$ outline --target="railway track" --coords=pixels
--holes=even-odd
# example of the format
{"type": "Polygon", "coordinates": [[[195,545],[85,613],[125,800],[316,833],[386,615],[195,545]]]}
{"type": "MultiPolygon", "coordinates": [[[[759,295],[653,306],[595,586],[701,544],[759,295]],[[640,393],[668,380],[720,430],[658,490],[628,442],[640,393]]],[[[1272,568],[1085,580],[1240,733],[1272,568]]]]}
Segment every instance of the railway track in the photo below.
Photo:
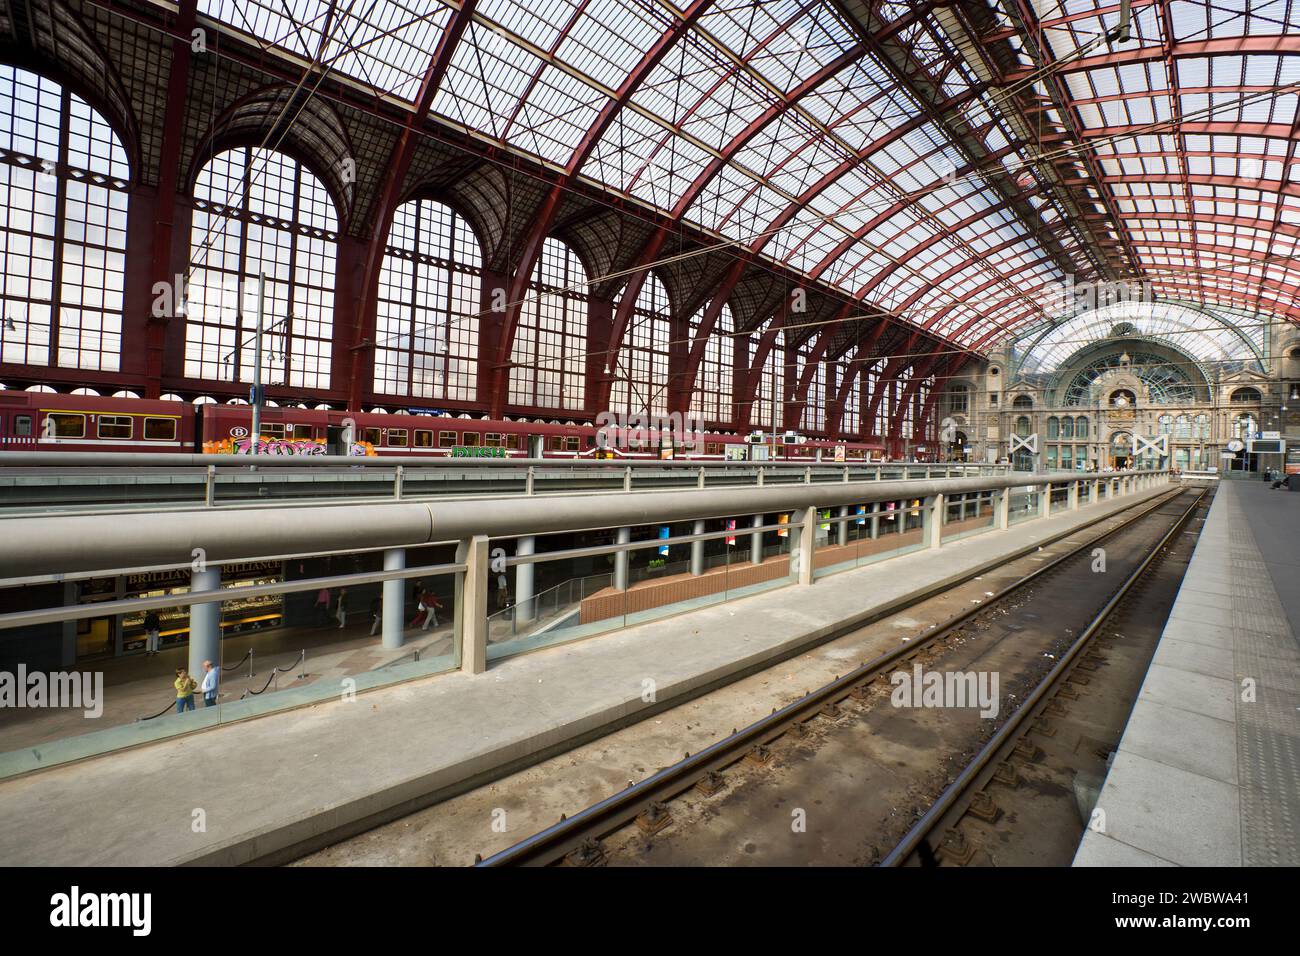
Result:
{"type": "MultiPolygon", "coordinates": [[[[1095,671],[1104,658],[1096,648],[1107,640],[1138,638],[1144,653],[1137,655],[1144,663],[1150,659],[1163,628],[1151,625],[1150,602],[1140,610],[1131,603],[1155,577],[1171,546],[1197,512],[1204,508],[1209,491],[1200,493],[1148,555],[1130,575],[1023,702],[882,861],[882,866],[936,865],[943,861],[963,866],[975,860],[978,850],[991,841],[969,839],[959,825],[966,816],[982,821],[984,832],[1011,816],[1007,810],[1015,804],[1026,817],[1039,794],[1025,799],[1013,795],[1029,767],[1046,758],[1073,777],[1085,762],[1105,758],[1100,752],[1084,753],[1084,761],[1077,760],[1078,750],[1052,747],[1049,754],[1029,737],[1036,730],[1049,740],[1057,734],[1051,719],[1065,717],[1095,677],[1078,670],[1095,671]],[[1010,795],[1000,800],[993,795],[994,783],[1010,795]],[[1145,632],[1134,635],[1133,623],[1145,632]]],[[[1146,670],[1144,666],[1127,699],[1120,701],[1123,710],[1114,739],[1102,744],[1108,750],[1115,746],[1146,670]]],[[[1187,560],[1183,560],[1176,575],[1169,575],[1163,583],[1168,605],[1172,605],[1187,560]]],[[[1104,827],[1104,810],[1093,807],[1086,825],[1104,827]]],[[[1095,725],[1098,715],[1092,713],[1084,719],[1095,725]]],[[[1078,801],[1074,794],[1065,794],[1067,804],[1078,801]]],[[[986,861],[994,862],[986,850],[986,861]]]]}
{"type": "MultiPolygon", "coordinates": [[[[889,713],[878,706],[890,673],[906,662],[930,662],[957,647],[969,653],[982,646],[974,639],[992,620],[1014,613],[1037,617],[1024,608],[1036,586],[1092,557],[1101,544],[1136,535],[1145,539],[1138,548],[1147,560],[1129,562],[1146,568],[1175,529],[1182,526],[1195,506],[1187,507],[1189,498],[1202,499],[1196,492],[1174,491],[1134,514],[1129,520],[1063,554],[930,632],[918,635],[895,650],[879,656],[754,723],[636,784],[476,864],[486,866],[537,865],[599,865],[609,862],[608,851],[612,845],[636,853],[635,843],[649,853],[651,840],[661,842],[675,819],[691,816],[668,807],[671,801],[706,802],[727,789],[734,804],[737,786],[731,779],[762,774],[773,766],[779,741],[788,739],[807,752],[825,735],[815,728],[851,723],[855,712],[889,713]],[[1179,501],[1174,527],[1167,534],[1160,518],[1174,501],[1179,501]],[[1149,521],[1156,521],[1160,541],[1151,549],[1149,521]]],[[[1122,588],[1104,587],[1105,597],[1092,603],[1112,608],[1130,587],[1134,575],[1126,574],[1122,588]]],[[[928,832],[914,835],[914,848],[927,844],[928,832]]],[[[658,861],[677,862],[672,853],[658,853],[658,861]]],[[[979,731],[986,737],[994,732],[986,723],[979,731]]],[[[1016,668],[1033,667],[1032,661],[1016,663],[1016,668]]],[[[879,862],[877,852],[869,862],[879,862]]],[[[1045,651],[1043,657],[1059,656],[1045,651]]]]}

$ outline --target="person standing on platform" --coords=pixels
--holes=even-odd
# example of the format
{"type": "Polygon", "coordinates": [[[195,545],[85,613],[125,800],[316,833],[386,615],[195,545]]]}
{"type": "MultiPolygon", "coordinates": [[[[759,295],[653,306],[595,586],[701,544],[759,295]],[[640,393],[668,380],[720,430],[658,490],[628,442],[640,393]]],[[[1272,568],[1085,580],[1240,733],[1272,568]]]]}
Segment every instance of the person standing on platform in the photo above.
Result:
{"type": "Polygon", "coordinates": [[[315,603],[315,607],[318,613],[318,617],[322,623],[328,622],[330,615],[329,609],[331,601],[330,591],[326,588],[322,587],[318,592],[315,603]]]}
{"type": "Polygon", "coordinates": [[[159,651],[160,643],[160,620],[156,612],[151,610],[145,615],[144,626],[146,633],[146,656],[156,656],[159,651]]]}
{"type": "Polygon", "coordinates": [[[382,624],[382,602],[380,597],[377,596],[371,600],[370,609],[372,617],[372,627],[370,632],[370,636],[375,636],[382,624]]]}
{"type": "Polygon", "coordinates": [[[184,667],[177,668],[174,686],[176,693],[176,712],[180,714],[187,710],[195,710],[194,693],[197,688],[196,683],[184,667]]]}
{"type": "Polygon", "coordinates": [[[338,622],[339,629],[343,629],[346,621],[346,610],[345,605],[347,593],[347,588],[341,588],[339,594],[335,615],[338,622]]]}
{"type": "Polygon", "coordinates": [[[205,671],[201,686],[205,707],[211,707],[217,703],[220,668],[205,660],[202,665],[205,671]]]}

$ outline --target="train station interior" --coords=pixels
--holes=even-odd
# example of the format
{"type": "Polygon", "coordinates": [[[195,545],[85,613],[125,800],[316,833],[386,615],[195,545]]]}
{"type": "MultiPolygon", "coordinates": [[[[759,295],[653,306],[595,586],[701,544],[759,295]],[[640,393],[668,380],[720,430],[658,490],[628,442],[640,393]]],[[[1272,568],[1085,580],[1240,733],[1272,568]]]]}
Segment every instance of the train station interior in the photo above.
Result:
{"type": "MultiPolygon", "coordinates": [[[[1288,868],[1300,859],[1300,244],[1300,4],[1292,0],[19,0],[0,0],[0,865],[36,867],[902,867],[1087,872],[1120,868],[1288,868]]],[[[1244,899],[1196,908],[1208,927],[1250,926],[1244,899]]],[[[1139,912],[1107,894],[1105,919],[1139,912]]]]}

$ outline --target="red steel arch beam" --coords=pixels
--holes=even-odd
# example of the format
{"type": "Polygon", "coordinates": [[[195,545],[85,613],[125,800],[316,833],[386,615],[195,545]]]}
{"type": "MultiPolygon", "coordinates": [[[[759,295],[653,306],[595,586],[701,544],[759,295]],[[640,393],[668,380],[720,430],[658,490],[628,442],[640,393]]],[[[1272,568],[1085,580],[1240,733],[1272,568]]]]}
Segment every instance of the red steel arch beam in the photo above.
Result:
{"type": "Polygon", "coordinates": [[[477,0],[463,0],[461,6],[454,11],[432,55],[416,98],[414,110],[408,115],[390,155],[373,231],[367,247],[351,362],[348,409],[359,410],[366,385],[363,379],[365,370],[373,367],[374,341],[367,333],[373,333],[377,306],[379,278],[387,243],[387,238],[419,137],[419,128],[427,118],[438,90],[457,47],[474,14],[477,0]],[[363,352],[372,359],[368,362],[358,361],[363,352]]]}
{"type": "MultiPolygon", "coordinates": [[[[894,415],[890,422],[889,431],[889,441],[896,441],[900,438],[902,419],[908,406],[911,402],[922,384],[942,357],[940,353],[935,352],[927,356],[915,365],[913,374],[904,388],[897,407],[898,413],[894,415]]],[[[916,423],[914,421],[914,435],[916,423]]]]}
{"type": "Polygon", "coordinates": [[[618,88],[616,96],[608,101],[572,153],[563,173],[552,187],[537,212],[509,286],[506,311],[492,374],[491,403],[490,415],[499,419],[507,397],[509,359],[523,301],[527,294],[533,271],[568,187],[619,113],[672,47],[712,4],[714,0],[694,0],[661,36],[618,88]]]}
{"type": "MultiPolygon", "coordinates": [[[[1253,54],[1276,55],[1300,55],[1300,34],[1293,34],[1227,37],[1198,41],[1175,41],[1172,45],[1172,55],[1175,59],[1253,54]]],[[[1059,66],[1060,71],[1066,74],[1103,68],[1162,60],[1166,55],[1162,44],[1150,44],[1145,46],[1084,57],[1059,66]]],[[[1029,69],[1020,69],[1006,74],[1005,81],[1014,84],[1030,78],[1036,71],[1029,69]]]]}
{"type": "MultiPolygon", "coordinates": [[[[197,0],[181,0],[177,13],[176,28],[178,35],[171,43],[172,60],[168,78],[163,134],[160,149],[158,182],[155,197],[155,214],[152,229],[151,287],[160,282],[170,285],[174,280],[171,257],[176,210],[180,156],[185,127],[184,123],[192,48],[189,37],[197,18],[197,0]]],[[[161,395],[168,317],[149,314],[145,320],[145,398],[156,398],[161,395]]],[[[181,298],[182,290],[173,289],[173,302],[181,298]]]]}
{"type": "Polygon", "coordinates": [[[849,363],[844,381],[840,382],[836,395],[828,409],[826,428],[829,434],[837,434],[841,426],[850,388],[855,387],[867,363],[876,361],[870,354],[887,327],[893,324],[885,320],[878,321],[867,338],[860,341],[855,352],[855,356],[849,363]]]}
{"type": "MultiPolygon", "coordinates": [[[[740,280],[747,266],[757,258],[769,240],[825,189],[875,153],[930,122],[929,117],[917,116],[869,144],[865,148],[830,171],[783,210],[754,242],[740,253],[721,281],[700,322],[691,347],[683,390],[687,394],[693,390],[694,381],[708,337],[712,332],[722,308],[740,280]]],[[[985,83],[974,86],[940,105],[945,110],[959,107],[976,99],[991,87],[985,83]]]]}
{"type": "MultiPolygon", "coordinates": [[[[752,409],[763,368],[779,334],[783,331],[787,314],[788,302],[782,306],[772,321],[770,326],[763,332],[742,381],[733,385],[739,407],[743,409],[743,421],[737,421],[739,427],[747,427],[752,424],[752,409]]],[[[784,403],[784,394],[779,398],[784,403]]]]}
{"type": "Polygon", "coordinates": [[[910,362],[916,357],[911,354],[920,337],[920,330],[914,330],[909,335],[903,346],[901,353],[889,359],[883,370],[864,416],[864,421],[871,423],[873,429],[878,410],[890,383],[905,364],[910,362]]]}
{"type": "MultiPolygon", "coordinates": [[[[784,103],[771,106],[753,121],[730,142],[701,171],[675,204],[669,214],[670,222],[677,222],[682,218],[707,186],[737,153],[765,128],[784,114],[790,105],[806,96],[835,74],[865,54],[865,47],[860,45],[852,48],[815,73],[789,93],[784,103]]],[[[657,228],[639,254],[624,290],[614,317],[609,349],[604,363],[607,376],[612,376],[636,300],[653,264],[659,257],[672,230],[666,222],[657,228]]],[[[598,405],[606,404],[611,381],[602,382],[598,405]]],[[[707,98],[707,94],[691,109],[692,114],[707,98]]]]}

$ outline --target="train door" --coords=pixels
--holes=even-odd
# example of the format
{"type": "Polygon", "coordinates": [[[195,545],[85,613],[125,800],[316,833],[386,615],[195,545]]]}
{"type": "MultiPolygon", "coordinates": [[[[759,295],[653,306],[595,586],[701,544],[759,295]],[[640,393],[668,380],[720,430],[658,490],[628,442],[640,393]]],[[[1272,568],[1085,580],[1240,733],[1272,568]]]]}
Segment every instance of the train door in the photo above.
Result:
{"type": "Polygon", "coordinates": [[[353,425],[327,425],[327,446],[326,453],[330,455],[347,456],[350,452],[350,448],[355,443],[353,425]]]}
{"type": "Polygon", "coordinates": [[[528,458],[542,458],[544,451],[544,436],[538,435],[529,435],[527,439],[528,443],[528,458]]]}

